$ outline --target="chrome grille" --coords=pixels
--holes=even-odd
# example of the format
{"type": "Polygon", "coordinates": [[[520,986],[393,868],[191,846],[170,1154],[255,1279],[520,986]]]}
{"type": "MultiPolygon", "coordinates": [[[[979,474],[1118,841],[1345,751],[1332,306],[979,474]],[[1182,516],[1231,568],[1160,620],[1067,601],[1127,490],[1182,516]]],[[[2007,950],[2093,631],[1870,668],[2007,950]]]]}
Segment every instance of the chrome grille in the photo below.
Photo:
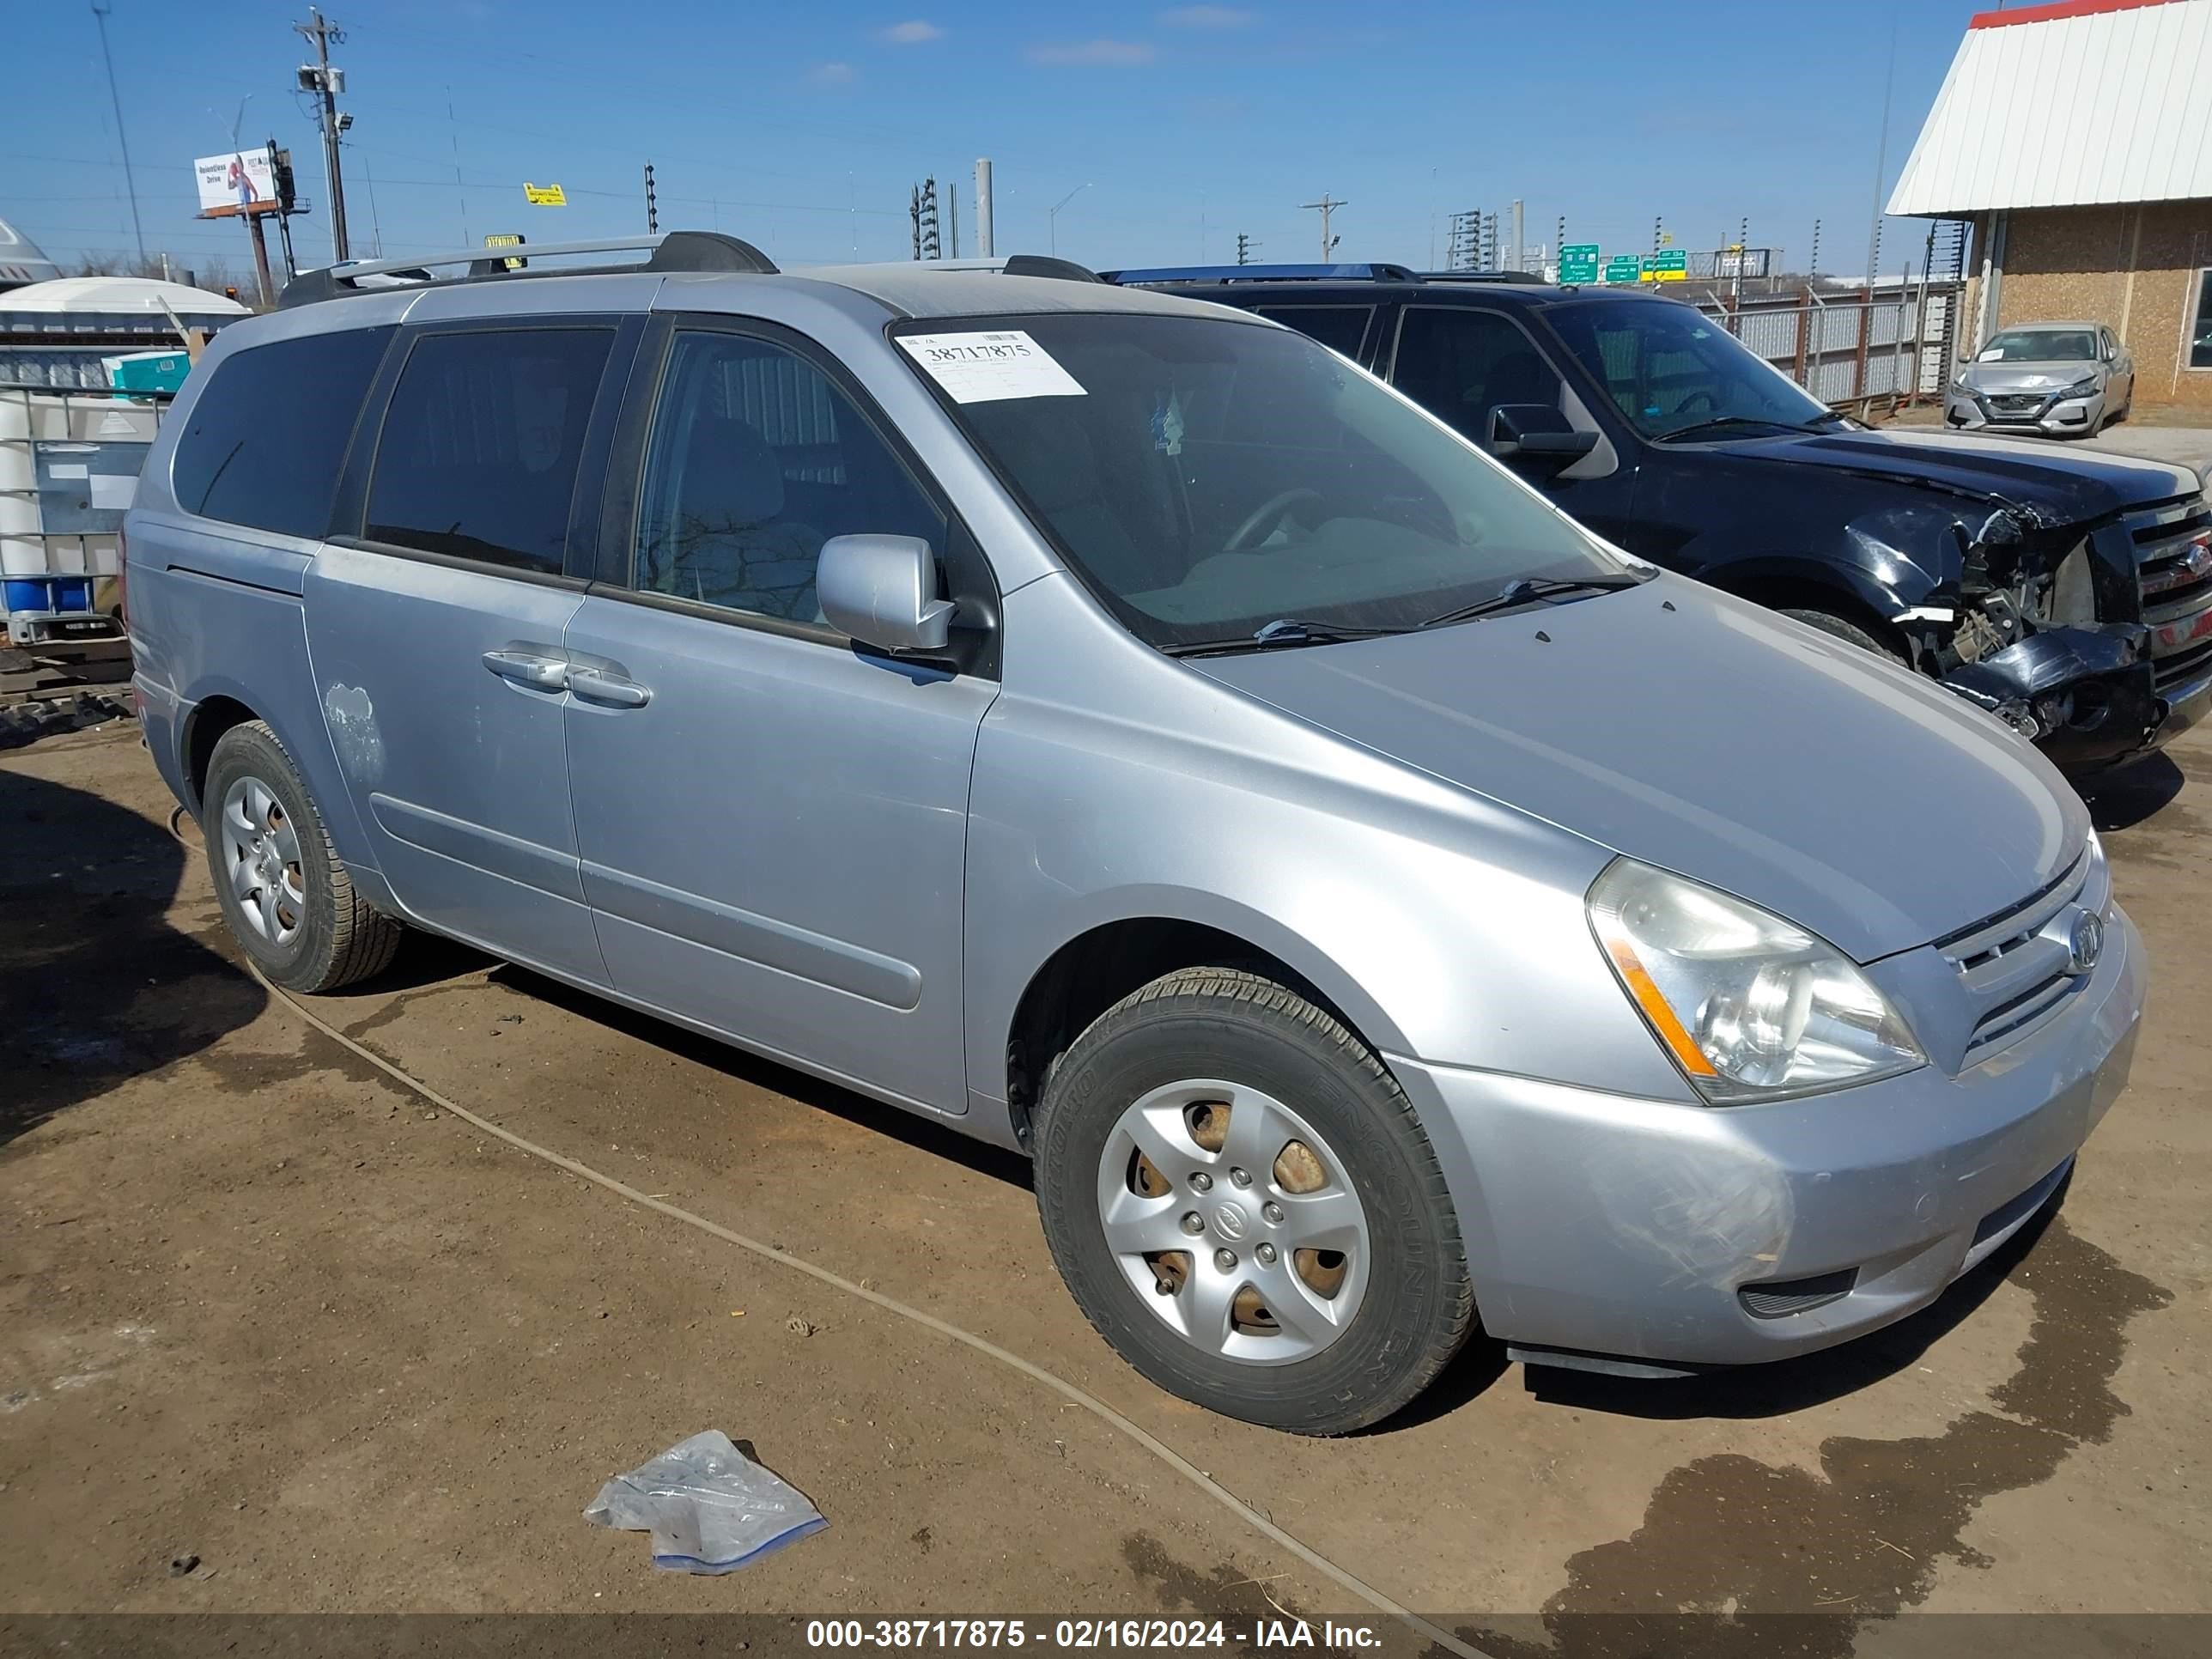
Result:
{"type": "Polygon", "coordinates": [[[2171,656],[2156,659],[2154,665],[2154,688],[2160,695],[2166,696],[2212,672],[2212,638],[2208,638],[2171,656]]]}
{"type": "Polygon", "coordinates": [[[2087,848],[2060,877],[2008,911],[1983,920],[1937,942],[1973,1004],[1973,1021],[1961,1062],[1969,1066],[2027,1036],[2054,1018],[2087,981],[2073,971],[2071,944],[2067,936],[2078,908],[2104,913],[2109,896],[2109,878],[2095,851],[2087,848]]]}
{"type": "Polygon", "coordinates": [[[2134,544],[2144,615],[2155,624],[2171,623],[2212,605],[2212,509],[2201,496],[2130,515],[2128,525],[2134,544]]]}

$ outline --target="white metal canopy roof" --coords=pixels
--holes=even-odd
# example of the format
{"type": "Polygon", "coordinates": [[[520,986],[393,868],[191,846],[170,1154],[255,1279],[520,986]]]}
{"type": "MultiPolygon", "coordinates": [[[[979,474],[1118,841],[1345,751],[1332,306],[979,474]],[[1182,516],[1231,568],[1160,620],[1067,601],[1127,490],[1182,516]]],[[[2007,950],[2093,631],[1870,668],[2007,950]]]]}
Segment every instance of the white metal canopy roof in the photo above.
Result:
{"type": "Polygon", "coordinates": [[[156,279],[118,276],[64,277],[32,284],[0,295],[0,310],[27,312],[122,313],[145,312],[164,316],[164,305],[181,314],[246,315],[251,307],[206,290],[156,279]]]}
{"type": "Polygon", "coordinates": [[[2212,197],[2212,0],[2065,0],[1985,13],[1975,15],[1886,209],[1896,216],[1951,216],[1991,210],[2106,204],[2212,197]]]}

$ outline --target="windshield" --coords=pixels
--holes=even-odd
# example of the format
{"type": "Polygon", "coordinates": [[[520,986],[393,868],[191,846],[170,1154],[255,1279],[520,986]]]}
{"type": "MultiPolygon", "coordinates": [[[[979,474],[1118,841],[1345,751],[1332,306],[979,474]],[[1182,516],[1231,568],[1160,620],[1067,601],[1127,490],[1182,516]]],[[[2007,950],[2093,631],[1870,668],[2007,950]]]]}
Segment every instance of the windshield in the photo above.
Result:
{"type": "Polygon", "coordinates": [[[1754,424],[1796,429],[1833,422],[1837,416],[1697,309],[1679,302],[1623,299],[1571,303],[1549,308],[1545,317],[1629,422],[1645,437],[1656,439],[1705,427],[1754,424]]]}
{"type": "Polygon", "coordinates": [[[1976,362],[2086,362],[2098,360],[2094,333],[2087,330],[2014,330],[1999,332],[1977,356],[1976,362]]]}
{"type": "Polygon", "coordinates": [[[1407,629],[1501,592],[1517,579],[1619,580],[1626,569],[1533,492],[1429,416],[1300,333],[1247,321],[1166,315],[1058,313],[903,325],[895,337],[1072,564],[1132,631],[1158,647],[1243,640],[1285,617],[1322,630],[1407,629]]]}

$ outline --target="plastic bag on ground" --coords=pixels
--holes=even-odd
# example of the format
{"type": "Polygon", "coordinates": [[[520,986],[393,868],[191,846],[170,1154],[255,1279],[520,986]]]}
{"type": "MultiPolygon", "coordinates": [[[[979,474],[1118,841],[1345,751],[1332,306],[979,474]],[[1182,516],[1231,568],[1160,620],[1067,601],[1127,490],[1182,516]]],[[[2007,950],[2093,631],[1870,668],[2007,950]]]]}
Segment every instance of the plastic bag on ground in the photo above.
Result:
{"type": "Polygon", "coordinates": [[[666,1570],[706,1574],[730,1572],[786,1544],[826,1527],[826,1520],[802,1494],[767,1469],[748,1459],[720,1431],[707,1431],[681,1442],[636,1469],[608,1480],[584,1516],[596,1524],[651,1533],[653,1565],[666,1570]]]}

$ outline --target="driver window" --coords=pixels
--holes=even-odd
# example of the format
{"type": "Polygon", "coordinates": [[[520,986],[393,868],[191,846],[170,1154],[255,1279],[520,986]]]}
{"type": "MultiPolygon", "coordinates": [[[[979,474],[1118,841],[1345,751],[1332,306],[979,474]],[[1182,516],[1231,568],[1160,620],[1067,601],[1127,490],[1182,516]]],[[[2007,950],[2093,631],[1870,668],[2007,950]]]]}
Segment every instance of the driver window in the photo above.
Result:
{"type": "Polygon", "coordinates": [[[815,598],[815,568],[823,543],[838,534],[872,532],[920,537],[943,557],[946,523],[845,392],[800,354],[769,340],[714,331],[686,331],[675,338],[648,446],[640,506],[633,583],[637,588],[760,616],[817,624],[823,619],[815,598]]]}
{"type": "Polygon", "coordinates": [[[1474,309],[1411,306],[1403,311],[1392,380],[1401,391],[1475,443],[1488,441],[1491,410],[1502,404],[1559,405],[1561,379],[1517,325],[1500,313],[1474,309]]]}

